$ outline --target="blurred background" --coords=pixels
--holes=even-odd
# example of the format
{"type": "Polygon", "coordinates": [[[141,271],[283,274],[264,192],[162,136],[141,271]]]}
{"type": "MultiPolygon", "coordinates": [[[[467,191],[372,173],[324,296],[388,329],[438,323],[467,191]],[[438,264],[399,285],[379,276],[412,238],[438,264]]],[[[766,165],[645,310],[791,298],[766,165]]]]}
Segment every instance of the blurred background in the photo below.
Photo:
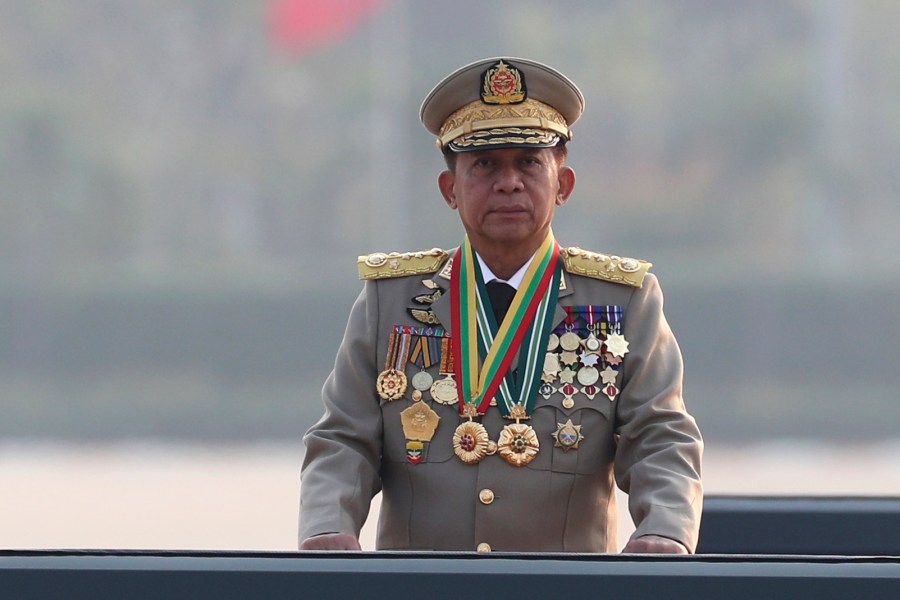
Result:
{"type": "Polygon", "coordinates": [[[588,99],[569,151],[579,182],[573,199],[557,215],[554,230],[561,243],[650,260],[666,294],[666,313],[686,356],[685,396],[707,439],[707,487],[713,491],[900,495],[900,307],[900,110],[900,5],[873,0],[669,1],[301,0],[80,0],[62,3],[1,0],[0,25],[0,547],[128,547],[293,548],[302,432],[320,415],[319,389],[328,373],[358,286],[356,257],[371,252],[458,246],[462,229],[436,190],[441,155],[417,119],[420,101],[442,76],[463,64],[488,56],[522,56],[551,64],[573,78],[588,99]]]}

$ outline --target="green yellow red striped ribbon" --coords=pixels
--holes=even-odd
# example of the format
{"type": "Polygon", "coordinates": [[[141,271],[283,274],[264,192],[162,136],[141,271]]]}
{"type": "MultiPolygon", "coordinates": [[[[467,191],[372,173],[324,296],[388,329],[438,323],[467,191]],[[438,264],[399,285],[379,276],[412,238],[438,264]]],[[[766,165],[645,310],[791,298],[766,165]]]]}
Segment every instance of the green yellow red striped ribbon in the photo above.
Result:
{"type": "Polygon", "coordinates": [[[498,327],[491,314],[487,292],[468,237],[464,239],[452,266],[451,304],[455,367],[461,413],[465,414],[466,405],[474,406],[479,414],[483,414],[499,390],[501,412],[506,416],[514,405],[521,405],[530,414],[533,404],[558,294],[561,265],[558,246],[551,232],[538,250],[521,283],[504,320],[498,327]],[[526,340],[525,364],[514,379],[507,377],[511,361],[526,340]]]}

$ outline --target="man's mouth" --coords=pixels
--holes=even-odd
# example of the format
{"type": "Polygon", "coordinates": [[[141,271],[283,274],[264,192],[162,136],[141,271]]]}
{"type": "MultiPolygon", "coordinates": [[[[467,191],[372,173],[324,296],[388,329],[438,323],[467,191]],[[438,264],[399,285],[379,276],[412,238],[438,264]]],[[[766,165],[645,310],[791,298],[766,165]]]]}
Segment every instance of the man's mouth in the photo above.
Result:
{"type": "Polygon", "coordinates": [[[522,213],[527,212],[524,206],[501,206],[493,209],[489,212],[505,214],[511,214],[522,213]]]}

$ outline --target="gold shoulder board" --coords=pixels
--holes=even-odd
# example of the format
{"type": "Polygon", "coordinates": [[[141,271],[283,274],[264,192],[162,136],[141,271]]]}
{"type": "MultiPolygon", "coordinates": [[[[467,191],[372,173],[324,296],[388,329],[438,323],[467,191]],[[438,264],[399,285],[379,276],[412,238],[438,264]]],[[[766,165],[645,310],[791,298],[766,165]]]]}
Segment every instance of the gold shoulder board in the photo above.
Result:
{"type": "Polygon", "coordinates": [[[449,256],[447,252],[437,248],[425,251],[402,253],[393,252],[388,254],[378,252],[358,257],[358,266],[360,279],[365,280],[391,278],[433,273],[437,272],[449,256]]]}
{"type": "Polygon", "coordinates": [[[566,270],[571,273],[602,280],[634,286],[641,287],[643,278],[653,264],[640,260],[592,252],[576,247],[568,247],[563,249],[561,253],[563,257],[566,270]]]}

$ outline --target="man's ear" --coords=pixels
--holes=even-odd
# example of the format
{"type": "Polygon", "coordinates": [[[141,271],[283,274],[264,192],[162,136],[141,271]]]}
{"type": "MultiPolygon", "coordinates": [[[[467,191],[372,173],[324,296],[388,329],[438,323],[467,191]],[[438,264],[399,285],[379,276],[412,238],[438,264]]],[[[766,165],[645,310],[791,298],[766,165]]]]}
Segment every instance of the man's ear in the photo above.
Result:
{"type": "Polygon", "coordinates": [[[559,170],[558,179],[559,186],[556,199],[556,206],[562,206],[567,202],[574,190],[576,178],[574,170],[570,167],[566,166],[562,166],[559,170]]]}
{"type": "Polygon", "coordinates": [[[454,192],[455,178],[453,172],[446,170],[439,174],[438,181],[438,185],[441,193],[449,207],[455,210],[457,207],[456,197],[454,192]]]}

